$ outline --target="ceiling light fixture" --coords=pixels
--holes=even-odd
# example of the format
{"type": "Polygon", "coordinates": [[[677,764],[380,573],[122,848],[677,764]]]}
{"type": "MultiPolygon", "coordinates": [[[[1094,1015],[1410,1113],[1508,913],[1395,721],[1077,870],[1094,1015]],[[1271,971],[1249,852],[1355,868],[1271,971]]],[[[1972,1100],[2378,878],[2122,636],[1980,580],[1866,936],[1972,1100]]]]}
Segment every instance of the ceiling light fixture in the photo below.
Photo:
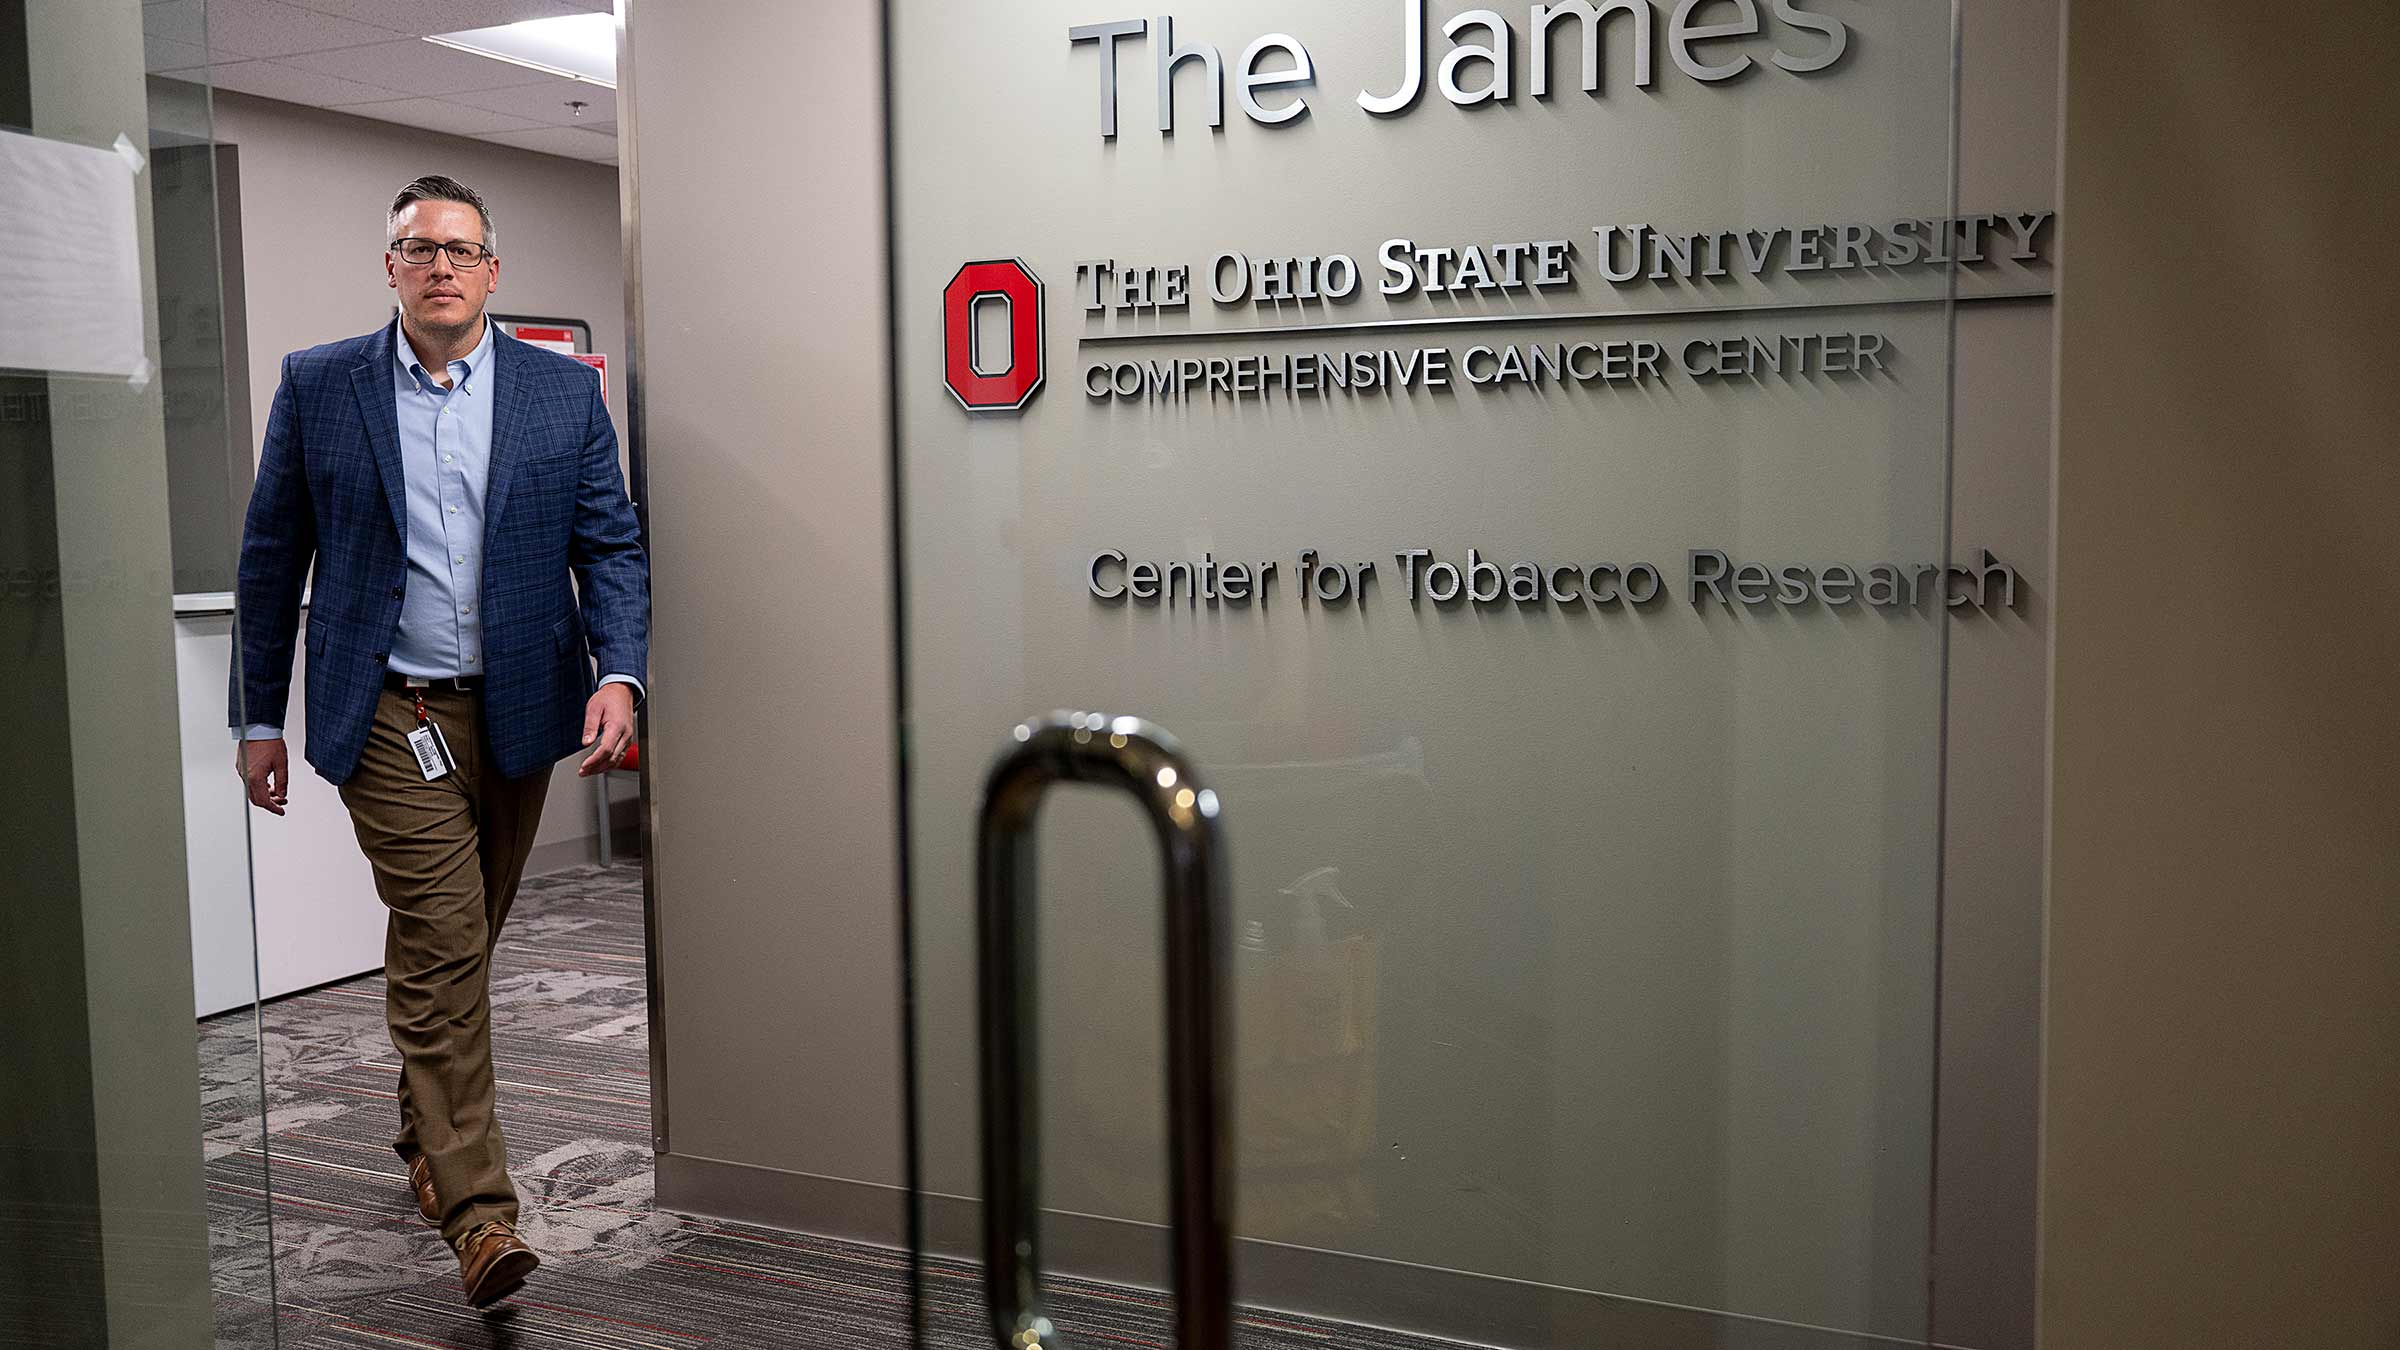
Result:
{"type": "Polygon", "coordinates": [[[616,19],[609,13],[591,13],[523,21],[511,24],[428,36],[422,40],[455,50],[610,89],[616,89],[616,19]]]}

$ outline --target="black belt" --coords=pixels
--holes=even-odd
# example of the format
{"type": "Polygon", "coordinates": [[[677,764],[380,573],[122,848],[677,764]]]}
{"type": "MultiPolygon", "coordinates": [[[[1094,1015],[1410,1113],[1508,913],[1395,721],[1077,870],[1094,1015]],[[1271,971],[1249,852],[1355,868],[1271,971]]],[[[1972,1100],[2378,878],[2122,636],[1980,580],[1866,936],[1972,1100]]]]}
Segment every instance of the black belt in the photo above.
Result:
{"type": "Polygon", "coordinates": [[[411,676],[387,669],[384,683],[386,688],[405,691],[415,687],[438,691],[474,692],[480,688],[480,676],[432,677],[411,676]]]}

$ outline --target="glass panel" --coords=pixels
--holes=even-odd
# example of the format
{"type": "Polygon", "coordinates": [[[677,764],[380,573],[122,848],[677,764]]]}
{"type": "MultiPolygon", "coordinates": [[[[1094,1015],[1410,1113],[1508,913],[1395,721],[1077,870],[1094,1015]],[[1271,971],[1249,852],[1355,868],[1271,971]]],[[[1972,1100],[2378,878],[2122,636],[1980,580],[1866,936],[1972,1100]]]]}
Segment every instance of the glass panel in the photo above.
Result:
{"type": "Polygon", "coordinates": [[[0,623],[10,707],[4,810],[13,832],[0,1011],[10,1029],[0,1132],[0,1335],[12,1344],[264,1347],[276,1344],[255,943],[243,801],[225,721],[235,523],[250,479],[237,353],[239,276],[227,277],[205,63],[163,81],[145,72],[206,61],[206,11],[200,0],[0,0],[0,318],[0,458],[12,482],[0,499],[0,567],[9,578],[0,623]]]}
{"type": "MultiPolygon", "coordinates": [[[[1233,1],[1103,25],[1088,5],[894,3],[892,72],[917,1156],[927,1245],[971,1261],[978,1240],[972,838],[982,768],[1012,722],[1060,706],[1143,715],[1176,733],[1222,797],[1234,871],[1237,1202],[1244,1304],[1508,1346],[1833,1346],[1926,1335],[1933,1147],[1939,786],[1946,622],[1948,457],[1951,259],[1986,226],[1953,222],[1951,7],[1636,0],[1516,9],[1233,1]]],[[[1160,942],[1153,847],[1130,805],[1061,793],[1044,814],[1040,886],[1047,1261],[1056,1272],[1163,1287],[1160,942]]],[[[1082,1285],[1058,1317],[1069,1342],[1159,1326],[1157,1302],[1082,1285]]],[[[968,1335],[982,1312],[949,1267],[927,1284],[935,1329],[968,1335]]]]}

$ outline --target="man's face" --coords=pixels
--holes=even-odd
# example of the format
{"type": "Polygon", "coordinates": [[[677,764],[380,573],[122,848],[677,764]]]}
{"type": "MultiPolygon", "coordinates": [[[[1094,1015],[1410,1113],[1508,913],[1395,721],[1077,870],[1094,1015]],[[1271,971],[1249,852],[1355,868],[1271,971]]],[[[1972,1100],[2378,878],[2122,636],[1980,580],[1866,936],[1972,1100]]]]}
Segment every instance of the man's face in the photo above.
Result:
{"type": "MultiPolygon", "coordinates": [[[[415,328],[430,332],[463,333],[477,326],[489,295],[497,289],[499,261],[488,257],[479,268],[461,269],[446,251],[437,252],[432,262],[414,266],[387,249],[386,259],[388,283],[397,291],[403,313],[415,328]]],[[[399,216],[392,237],[428,239],[443,244],[455,242],[484,243],[479,213],[470,204],[441,200],[422,200],[409,203],[399,216]]]]}

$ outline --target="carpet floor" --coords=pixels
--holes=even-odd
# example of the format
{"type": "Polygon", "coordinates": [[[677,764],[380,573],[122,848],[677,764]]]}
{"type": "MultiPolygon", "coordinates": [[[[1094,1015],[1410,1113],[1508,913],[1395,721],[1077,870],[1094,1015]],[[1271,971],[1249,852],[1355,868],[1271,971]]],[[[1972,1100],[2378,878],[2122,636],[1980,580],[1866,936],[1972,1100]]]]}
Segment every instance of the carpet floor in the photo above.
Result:
{"type": "MultiPolygon", "coordinates": [[[[455,1258],[415,1211],[391,1146],[397,1066],[384,1028],[382,979],[376,975],[277,1001],[255,1023],[246,1012],[202,1024],[202,1050],[219,1346],[227,1350],[284,1347],[594,1347],[605,1350],[779,1347],[908,1350],[908,1263],[900,1251],[661,1211],[653,1203],[641,878],[637,865],[574,868],[527,879],[493,965],[495,1067],[526,1239],[545,1262],[525,1291],[480,1315],[461,1302],[455,1258]]],[[[1055,1278],[1048,1287],[1059,1325],[1084,1346],[1168,1347],[1173,1338],[1166,1299],[1151,1292],[1055,1278]]],[[[1244,1314],[1238,1340],[1245,1350],[1433,1350],[1448,1343],[1285,1315],[1244,1314]]],[[[925,1274],[930,1350],[979,1348],[980,1288],[972,1266],[933,1260],[925,1274]]]]}

